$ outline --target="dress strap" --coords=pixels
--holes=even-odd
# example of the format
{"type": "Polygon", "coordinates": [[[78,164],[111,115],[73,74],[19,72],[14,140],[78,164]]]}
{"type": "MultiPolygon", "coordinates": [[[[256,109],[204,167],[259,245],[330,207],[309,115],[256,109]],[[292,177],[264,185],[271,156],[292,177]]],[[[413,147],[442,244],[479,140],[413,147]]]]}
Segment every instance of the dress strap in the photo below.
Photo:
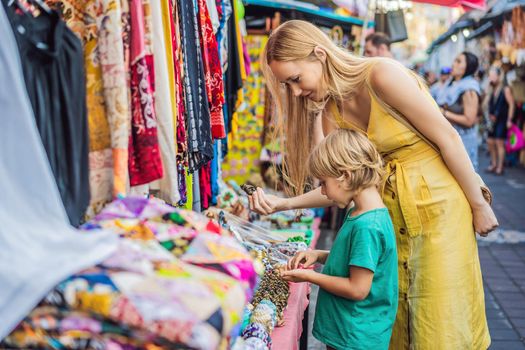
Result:
{"type": "Polygon", "coordinates": [[[340,113],[338,108],[335,102],[333,101],[332,101],[328,103],[329,107],[329,110],[335,121],[338,127],[342,129],[350,129],[358,131],[363,133],[365,134],[367,133],[355,124],[351,122],[344,119],[340,113]]]}

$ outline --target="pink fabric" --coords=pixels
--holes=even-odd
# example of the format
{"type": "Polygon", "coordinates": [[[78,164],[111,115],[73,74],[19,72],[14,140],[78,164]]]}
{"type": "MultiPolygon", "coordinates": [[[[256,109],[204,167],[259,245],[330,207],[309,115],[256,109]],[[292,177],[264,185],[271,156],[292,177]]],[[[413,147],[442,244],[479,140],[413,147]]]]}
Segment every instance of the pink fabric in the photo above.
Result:
{"type": "MultiPolygon", "coordinates": [[[[302,327],[302,322],[305,311],[309,303],[308,296],[310,292],[310,287],[309,283],[290,283],[290,295],[288,301],[288,305],[284,312],[284,317],[285,323],[283,327],[276,327],[271,334],[272,342],[272,349],[276,350],[280,350],[284,349],[289,350],[297,350],[299,347],[299,340],[303,330],[302,327]]],[[[320,235],[320,231],[319,227],[320,223],[320,219],[316,218],[312,226],[314,234],[310,246],[313,250],[315,248],[320,235]]]]}

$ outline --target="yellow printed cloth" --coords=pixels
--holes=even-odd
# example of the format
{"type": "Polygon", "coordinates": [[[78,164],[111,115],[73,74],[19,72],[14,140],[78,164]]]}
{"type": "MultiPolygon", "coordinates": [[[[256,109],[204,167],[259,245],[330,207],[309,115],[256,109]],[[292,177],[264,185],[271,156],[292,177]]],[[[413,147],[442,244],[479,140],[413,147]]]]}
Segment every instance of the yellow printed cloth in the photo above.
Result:
{"type": "Polygon", "coordinates": [[[45,0],[50,5],[59,9],[68,27],[78,35],[82,41],[84,47],[88,117],[90,153],[90,175],[91,205],[92,209],[112,199],[112,195],[125,194],[128,180],[128,151],[130,120],[126,65],[124,53],[122,18],[124,13],[119,0],[45,0]]]}

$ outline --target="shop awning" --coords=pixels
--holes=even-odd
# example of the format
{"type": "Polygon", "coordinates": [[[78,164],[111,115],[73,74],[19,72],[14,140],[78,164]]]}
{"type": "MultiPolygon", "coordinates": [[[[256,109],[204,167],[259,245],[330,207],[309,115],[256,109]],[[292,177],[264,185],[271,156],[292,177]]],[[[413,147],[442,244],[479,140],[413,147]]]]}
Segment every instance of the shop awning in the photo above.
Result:
{"type": "Polygon", "coordinates": [[[472,32],[471,33],[469,37],[465,39],[468,41],[483,35],[491,31],[492,30],[494,25],[493,22],[490,21],[483,24],[472,32]]]}
{"type": "MultiPolygon", "coordinates": [[[[364,24],[364,20],[360,18],[349,16],[340,15],[311,3],[301,1],[289,0],[280,0],[276,1],[262,0],[244,0],[247,11],[252,7],[258,7],[279,10],[283,12],[294,12],[294,11],[302,13],[305,17],[317,21],[329,23],[333,25],[340,24],[363,26],[364,24]]],[[[373,22],[369,22],[369,26],[373,26],[373,22]]],[[[251,14],[255,15],[255,11],[251,14]]]]}
{"type": "MultiPolygon", "coordinates": [[[[450,27],[447,31],[434,40],[430,46],[427,50],[428,53],[432,52],[434,49],[446,41],[447,41],[450,36],[457,33],[461,30],[465,28],[475,28],[479,23],[480,19],[487,13],[483,10],[474,9],[474,10],[465,13],[453,24],[450,27]]],[[[466,40],[472,39],[473,33],[472,31],[466,40]]]]}
{"type": "Polygon", "coordinates": [[[518,6],[525,6],[525,0],[500,0],[495,2],[495,3],[480,20],[482,23],[490,21],[496,19],[501,16],[508,12],[512,11],[512,9],[518,6]]]}

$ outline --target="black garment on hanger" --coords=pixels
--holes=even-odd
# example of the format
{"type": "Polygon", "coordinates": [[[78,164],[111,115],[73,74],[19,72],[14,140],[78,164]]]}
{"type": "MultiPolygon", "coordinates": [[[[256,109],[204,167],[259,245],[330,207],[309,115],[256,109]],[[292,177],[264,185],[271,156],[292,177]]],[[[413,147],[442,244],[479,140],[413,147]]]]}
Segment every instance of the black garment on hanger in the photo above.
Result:
{"type": "Polygon", "coordinates": [[[179,14],[183,56],[184,79],[183,83],[184,87],[184,94],[186,117],[186,131],[188,147],[189,171],[193,173],[209,162],[213,157],[213,144],[211,132],[211,114],[209,108],[206,90],[204,69],[199,38],[199,31],[197,21],[197,14],[192,0],[179,0],[177,7],[179,14]]]}
{"type": "Polygon", "coordinates": [[[228,63],[226,73],[225,94],[225,98],[227,102],[227,119],[226,124],[228,133],[231,129],[232,117],[236,109],[236,105],[238,97],[238,90],[242,89],[243,85],[241,70],[241,63],[239,57],[239,50],[243,49],[238,47],[236,22],[235,24],[234,14],[232,14],[228,20],[228,63]]]}
{"type": "MultiPolygon", "coordinates": [[[[227,135],[232,130],[232,118],[235,111],[238,98],[238,90],[242,89],[243,85],[241,70],[241,63],[239,57],[239,49],[237,39],[237,29],[233,12],[228,19],[226,25],[228,28],[227,33],[228,37],[227,46],[228,53],[227,64],[227,68],[224,74],[224,83],[226,107],[225,120],[225,129],[227,135]]],[[[222,155],[224,158],[228,153],[228,138],[226,138],[221,141],[222,155]]]]}
{"type": "Polygon", "coordinates": [[[7,0],[1,0],[6,10],[18,44],[27,91],[31,102],[37,126],[66,211],[72,225],[76,226],[80,225],[90,200],[89,184],[88,137],[86,98],[86,89],[83,51],[81,42],[59,17],[58,12],[52,11],[49,15],[43,12],[37,17],[17,12],[13,6],[7,6],[7,0]]]}

